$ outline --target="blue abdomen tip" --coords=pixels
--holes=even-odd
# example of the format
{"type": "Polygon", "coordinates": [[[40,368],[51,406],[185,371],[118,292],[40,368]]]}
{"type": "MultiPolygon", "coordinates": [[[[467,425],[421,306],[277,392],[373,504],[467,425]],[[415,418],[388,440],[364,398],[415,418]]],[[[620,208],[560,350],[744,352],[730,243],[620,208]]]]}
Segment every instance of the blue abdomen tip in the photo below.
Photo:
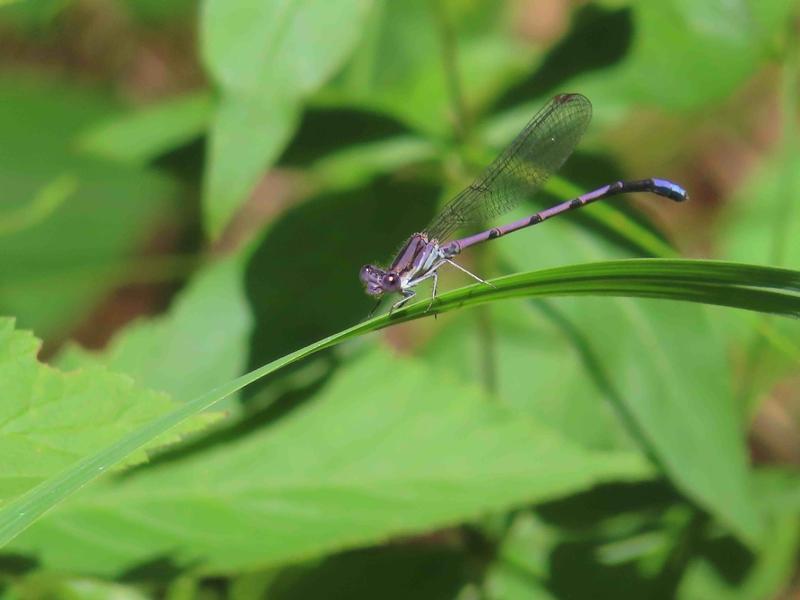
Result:
{"type": "Polygon", "coordinates": [[[688,192],[679,185],[668,180],[654,178],[653,181],[655,187],[659,192],[659,193],[676,201],[683,201],[688,200],[689,196],[688,192]]]}

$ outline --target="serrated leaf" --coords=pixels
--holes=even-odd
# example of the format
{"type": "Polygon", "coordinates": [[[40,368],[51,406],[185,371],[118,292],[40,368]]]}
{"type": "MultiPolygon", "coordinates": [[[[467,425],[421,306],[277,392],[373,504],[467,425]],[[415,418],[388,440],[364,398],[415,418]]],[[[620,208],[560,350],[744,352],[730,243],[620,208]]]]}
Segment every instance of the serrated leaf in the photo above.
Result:
{"type": "Polygon", "coordinates": [[[167,315],[136,322],[125,328],[102,353],[90,353],[76,346],[71,346],[58,356],[58,365],[67,370],[101,364],[114,371],[129,375],[139,384],[167,393],[176,400],[184,402],[240,374],[246,365],[252,319],[244,290],[244,261],[247,257],[243,254],[214,263],[198,273],[176,299],[167,315]]]}
{"type": "MultiPolygon", "coordinates": [[[[38,362],[36,356],[41,344],[30,333],[14,329],[12,318],[0,318],[0,396],[3,400],[0,410],[0,452],[2,463],[0,470],[0,499],[5,503],[55,474],[68,468],[80,459],[98,450],[174,408],[175,404],[167,395],[137,386],[130,377],[110,372],[103,367],[92,367],[65,373],[38,362]]],[[[177,440],[179,431],[161,435],[150,446],[161,445],[177,440]]],[[[147,457],[144,451],[138,451],[127,458],[126,463],[141,462],[147,457]]],[[[205,418],[180,428],[184,432],[202,425],[205,418]]]]}
{"type": "Polygon", "coordinates": [[[282,564],[336,550],[452,524],[492,511],[562,495],[610,479],[637,479],[651,473],[647,463],[636,453],[588,453],[531,419],[527,419],[453,379],[441,377],[420,364],[378,352],[344,369],[313,403],[271,427],[173,463],[163,464],[90,491],[27,533],[13,547],[19,551],[32,552],[51,566],[70,570],[115,573],[169,550],[176,561],[216,572],[282,564]]]}
{"type": "MultiPolygon", "coordinates": [[[[516,275],[494,280],[492,286],[471,286],[440,295],[432,306],[425,299],[392,314],[374,318],[337,333],[284,356],[185,403],[39,485],[0,511],[0,544],[7,544],[60,502],[96,478],[98,474],[116,464],[154,439],[248,385],[300,360],[350,339],[389,325],[503,298],[547,296],[594,295],[659,298],[722,305],[800,317],[800,271],[721,262],[692,260],[627,260],[578,265],[516,275]]],[[[745,536],[751,535],[751,524],[743,524],[745,536]]]]}

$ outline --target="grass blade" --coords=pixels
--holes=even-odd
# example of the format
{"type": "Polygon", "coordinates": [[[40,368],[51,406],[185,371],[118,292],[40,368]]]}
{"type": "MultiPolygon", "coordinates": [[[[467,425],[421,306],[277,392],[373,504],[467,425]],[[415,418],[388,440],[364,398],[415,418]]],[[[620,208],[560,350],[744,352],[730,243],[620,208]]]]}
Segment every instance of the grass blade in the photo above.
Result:
{"type": "Polygon", "coordinates": [[[584,295],[657,298],[726,306],[793,317],[800,316],[800,271],[727,262],[668,259],[634,259],[574,265],[508,276],[493,281],[494,288],[478,284],[440,295],[430,312],[425,312],[429,301],[423,300],[391,316],[383,315],[356,325],[298,350],[199,396],[120,440],[102,451],[79,461],[73,466],[39,485],[0,510],[0,545],[4,545],[64,499],[95,479],[134,451],[189,417],[207,409],[236,391],[292,363],[357,336],[395,324],[461,307],[472,306],[505,298],[584,295]]]}

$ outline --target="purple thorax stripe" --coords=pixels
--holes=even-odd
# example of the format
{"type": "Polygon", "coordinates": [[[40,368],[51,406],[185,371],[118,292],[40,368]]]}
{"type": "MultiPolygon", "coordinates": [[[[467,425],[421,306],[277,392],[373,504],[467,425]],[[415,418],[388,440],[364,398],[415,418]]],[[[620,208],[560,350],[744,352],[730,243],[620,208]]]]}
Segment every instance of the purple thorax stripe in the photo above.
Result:
{"type": "Polygon", "coordinates": [[[418,254],[424,250],[427,244],[427,240],[421,234],[414,234],[409,240],[406,245],[392,264],[389,270],[396,273],[402,273],[413,267],[418,254]]]}

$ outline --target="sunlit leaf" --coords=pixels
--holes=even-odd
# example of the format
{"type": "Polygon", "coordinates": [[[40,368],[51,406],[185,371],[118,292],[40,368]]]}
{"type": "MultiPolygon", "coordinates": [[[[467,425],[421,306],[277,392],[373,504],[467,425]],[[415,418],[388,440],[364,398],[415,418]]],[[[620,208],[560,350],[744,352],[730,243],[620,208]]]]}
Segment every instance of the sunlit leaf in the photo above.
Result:
{"type": "Polygon", "coordinates": [[[117,116],[93,125],[88,130],[81,134],[77,142],[80,149],[92,155],[135,165],[144,165],[160,155],[188,142],[197,137],[206,130],[213,111],[213,102],[208,92],[200,92],[169,100],[122,116],[117,116]]]}
{"type": "Polygon", "coordinates": [[[129,375],[139,384],[167,393],[177,401],[186,401],[240,374],[246,365],[247,349],[251,326],[250,310],[244,295],[243,267],[244,255],[218,262],[199,272],[175,301],[167,315],[137,322],[129,326],[113,340],[102,353],[90,353],[77,346],[72,346],[58,356],[58,365],[68,370],[97,364],[101,364],[114,371],[129,375]]]}
{"type": "Polygon", "coordinates": [[[371,5],[371,0],[351,0],[333,3],[323,0],[281,2],[277,0],[212,0],[205,3],[202,18],[203,56],[211,75],[221,87],[222,99],[210,133],[210,152],[205,184],[204,200],[207,230],[214,237],[218,236],[231,217],[252,190],[261,174],[278,155],[295,129],[301,101],[329,78],[346,57],[359,37],[362,23],[371,5]]]}
{"type": "MultiPolygon", "coordinates": [[[[747,453],[741,430],[740,410],[733,397],[723,340],[700,307],[618,299],[611,302],[572,299],[531,309],[534,315],[518,319],[519,326],[530,333],[515,345],[506,334],[495,343],[498,389],[523,411],[535,415],[580,442],[593,447],[630,442],[631,437],[653,454],[678,488],[719,516],[730,526],[752,540],[758,538],[758,518],[752,499],[748,497],[747,453]],[[556,342],[549,342],[532,328],[556,331],[556,342]],[[608,417],[616,412],[617,424],[609,426],[608,417]],[[628,437],[618,434],[620,424],[627,429],[628,437]],[[608,406],[594,406],[601,397],[608,406]],[[531,378],[519,378],[520,371],[531,378]]],[[[531,264],[550,265],[620,253],[564,221],[507,238],[497,246],[515,270],[531,264]]],[[[474,359],[461,367],[469,371],[474,359]]]]}
{"type": "Polygon", "coordinates": [[[353,105],[384,112],[421,131],[440,136],[448,135],[456,124],[453,93],[448,87],[448,77],[455,77],[464,83],[461,90],[469,114],[477,113],[499,94],[503,85],[519,73],[533,50],[515,41],[510,32],[513,17],[500,4],[476,3],[430,2],[424,0],[388,1],[382,0],[370,16],[364,38],[347,67],[324,91],[317,100],[326,105],[353,105]],[[447,65],[447,51],[455,53],[457,60],[455,66],[447,65]],[[443,47],[449,35],[454,47],[449,50],[443,47]],[[457,73],[447,73],[448,69],[456,69],[457,73]]]}
{"type": "Polygon", "coordinates": [[[770,53],[774,42],[791,10],[791,2],[756,2],[748,0],[716,0],[700,3],[681,0],[668,0],[663,2],[632,2],[633,38],[626,58],[613,68],[591,71],[576,78],[570,83],[604,104],[648,105],[678,109],[694,108],[726,98],[749,77],[770,53]]]}
{"type": "Polygon", "coordinates": [[[178,563],[199,563],[204,570],[227,571],[292,562],[300,558],[457,523],[493,511],[569,493],[608,479],[637,479],[651,472],[645,460],[635,452],[591,453],[581,449],[534,421],[482,396],[475,387],[460,385],[456,379],[439,377],[421,364],[379,352],[349,364],[309,406],[274,425],[175,462],[148,469],[118,482],[107,482],[82,496],[29,531],[12,548],[34,554],[54,568],[114,574],[169,551],[178,563]]]}
{"type": "MultiPolygon", "coordinates": [[[[429,313],[427,301],[418,302],[395,314],[376,317],[302,348],[187,402],[39,485],[0,511],[0,544],[6,544],[55,506],[103,472],[172,428],[246,386],[292,363],[351,338],[389,325],[464,306],[475,305],[502,298],[548,296],[593,295],[661,298],[722,305],[792,316],[800,316],[800,271],[707,261],[665,260],[629,260],[570,266],[502,278],[494,281],[494,287],[472,286],[441,295],[429,313]]],[[[745,537],[758,537],[758,525],[750,522],[748,514],[723,512],[732,518],[731,525],[738,528],[745,537]]]]}
{"type": "Polygon", "coordinates": [[[212,236],[219,235],[225,225],[244,201],[268,165],[276,159],[289,139],[298,123],[299,107],[295,100],[286,98],[280,91],[269,96],[247,97],[232,95],[222,98],[213,117],[209,134],[208,153],[204,197],[204,220],[212,236]]]}
{"type": "MultiPolygon", "coordinates": [[[[77,371],[65,373],[38,362],[36,356],[41,344],[30,333],[13,329],[13,319],[0,319],[0,394],[3,398],[0,440],[2,463],[0,482],[0,498],[4,504],[52,476],[75,464],[80,459],[97,451],[174,408],[175,404],[168,396],[137,385],[127,376],[114,373],[100,367],[90,367],[77,371]]],[[[145,460],[145,452],[137,451],[127,457],[127,463],[145,460]]],[[[184,430],[195,428],[203,423],[201,419],[188,423],[184,430]]],[[[159,439],[160,443],[176,441],[175,433],[159,439]]]]}

